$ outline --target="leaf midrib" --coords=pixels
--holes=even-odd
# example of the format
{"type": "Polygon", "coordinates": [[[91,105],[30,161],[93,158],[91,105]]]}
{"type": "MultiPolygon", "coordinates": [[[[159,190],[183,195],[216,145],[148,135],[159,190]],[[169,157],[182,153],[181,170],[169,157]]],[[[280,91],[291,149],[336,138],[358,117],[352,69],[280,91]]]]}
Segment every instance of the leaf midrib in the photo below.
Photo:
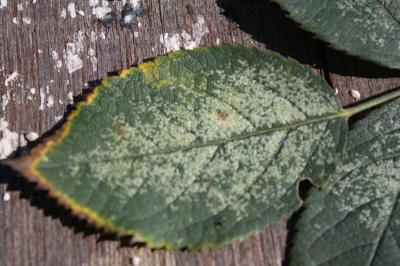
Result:
{"type": "MultiPolygon", "coordinates": [[[[260,129],[255,131],[239,135],[224,139],[218,139],[201,144],[174,148],[157,152],[138,155],[132,156],[126,156],[114,158],[98,160],[96,161],[91,160],[89,161],[75,162],[67,161],[63,163],[54,164],[50,165],[40,166],[41,169],[46,169],[55,168],[72,164],[77,165],[83,165],[91,163],[105,163],[120,160],[133,160],[149,156],[167,154],[201,148],[211,146],[222,145],[231,142],[243,140],[259,136],[270,133],[279,131],[283,131],[321,122],[325,122],[333,120],[340,118],[346,118],[351,115],[347,110],[341,109],[339,112],[309,119],[304,121],[299,122],[271,128],[260,129]]],[[[40,161],[38,164],[42,163],[40,161]]],[[[47,154],[43,155],[46,156],[47,154]]]]}

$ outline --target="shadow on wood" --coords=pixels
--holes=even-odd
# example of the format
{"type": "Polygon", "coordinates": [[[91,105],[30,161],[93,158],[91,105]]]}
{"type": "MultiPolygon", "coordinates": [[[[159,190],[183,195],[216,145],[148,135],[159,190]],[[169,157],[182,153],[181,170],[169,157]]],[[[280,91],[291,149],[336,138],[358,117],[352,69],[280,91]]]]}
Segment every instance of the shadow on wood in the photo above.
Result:
{"type": "Polygon", "coordinates": [[[319,69],[345,76],[352,76],[374,78],[400,77],[400,70],[392,70],[358,58],[330,48],[325,43],[314,38],[313,34],[304,30],[295,22],[288,18],[288,14],[276,4],[269,0],[216,0],[218,5],[224,10],[223,14],[229,19],[237,23],[243,31],[249,33],[256,40],[264,44],[269,49],[277,52],[281,54],[295,59],[301,63],[306,64],[319,69]],[[306,52],[312,50],[312,54],[306,52]]]}

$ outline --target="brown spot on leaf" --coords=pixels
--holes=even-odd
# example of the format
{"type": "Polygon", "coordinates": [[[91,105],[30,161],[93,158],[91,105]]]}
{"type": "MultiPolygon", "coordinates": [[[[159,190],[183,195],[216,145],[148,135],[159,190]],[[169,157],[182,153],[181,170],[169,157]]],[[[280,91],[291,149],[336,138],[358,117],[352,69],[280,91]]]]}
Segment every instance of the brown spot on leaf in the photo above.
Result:
{"type": "Polygon", "coordinates": [[[226,111],[221,110],[217,110],[214,114],[214,117],[217,122],[225,123],[229,121],[230,119],[230,114],[226,111]]]}

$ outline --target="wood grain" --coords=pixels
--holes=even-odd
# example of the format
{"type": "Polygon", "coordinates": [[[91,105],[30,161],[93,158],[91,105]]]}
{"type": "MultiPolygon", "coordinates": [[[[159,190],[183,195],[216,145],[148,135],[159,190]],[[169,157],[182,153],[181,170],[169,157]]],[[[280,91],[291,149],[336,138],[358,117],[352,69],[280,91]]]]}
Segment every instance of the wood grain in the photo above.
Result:
{"type": "MultiPolygon", "coordinates": [[[[358,89],[364,99],[400,85],[399,71],[387,70],[331,50],[322,43],[314,40],[312,35],[301,30],[275,5],[266,0],[143,0],[145,11],[131,27],[121,27],[117,21],[105,26],[93,17],[89,1],[77,0],[54,0],[31,2],[33,1],[9,1],[6,8],[0,10],[0,98],[5,99],[10,96],[8,104],[3,103],[4,109],[0,109],[0,116],[10,123],[10,129],[23,134],[33,131],[42,134],[55,126],[57,117],[61,116],[70,108],[68,94],[80,95],[90,82],[98,80],[114,72],[167,52],[159,38],[165,34],[180,34],[184,31],[193,35],[193,26],[202,16],[209,31],[202,37],[200,46],[217,45],[225,43],[240,44],[273,50],[296,59],[327,79],[339,92],[338,97],[344,106],[356,102],[349,94],[349,89],[358,89]],[[82,68],[71,74],[66,67],[66,61],[63,57],[68,43],[78,43],[81,47],[82,68]],[[71,2],[75,3],[76,9],[85,12],[84,16],[62,18],[61,13],[71,2]],[[4,87],[5,77],[16,70],[19,74],[16,80],[4,87]],[[53,50],[64,65],[58,69],[53,50]],[[22,17],[30,18],[30,24],[22,24],[22,17]],[[32,88],[36,90],[35,94],[30,93],[32,88]],[[49,102],[53,96],[54,105],[49,102]],[[17,8],[21,2],[23,9],[17,8]]],[[[211,265],[281,265],[284,259],[288,225],[284,222],[242,241],[236,241],[217,250],[206,249],[201,252],[151,250],[145,247],[133,246],[93,230],[47,199],[45,193],[34,191],[33,187],[8,169],[0,166],[0,194],[7,190],[12,191],[12,198],[9,202],[0,201],[0,265],[211,265]]]]}

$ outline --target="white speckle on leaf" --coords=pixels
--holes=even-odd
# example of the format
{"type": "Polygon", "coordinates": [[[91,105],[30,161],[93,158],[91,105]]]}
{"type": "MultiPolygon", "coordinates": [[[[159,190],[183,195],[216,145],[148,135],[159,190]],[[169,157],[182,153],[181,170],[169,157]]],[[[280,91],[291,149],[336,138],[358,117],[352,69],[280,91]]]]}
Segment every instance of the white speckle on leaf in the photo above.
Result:
{"type": "Polygon", "coordinates": [[[32,142],[38,139],[39,136],[38,135],[36,132],[31,132],[29,133],[25,136],[28,141],[32,142]]]}
{"type": "Polygon", "coordinates": [[[10,74],[10,76],[9,74],[5,80],[4,85],[7,86],[8,86],[10,82],[14,81],[18,76],[19,75],[18,72],[14,72],[10,74]]]}
{"type": "Polygon", "coordinates": [[[11,194],[8,192],[4,192],[2,199],[3,197],[3,201],[7,202],[10,201],[11,197],[11,194]]]}
{"type": "Polygon", "coordinates": [[[357,100],[359,100],[361,97],[360,92],[358,90],[352,89],[350,92],[352,97],[357,100]]]}
{"type": "Polygon", "coordinates": [[[70,3],[67,8],[69,13],[71,17],[71,18],[75,18],[76,16],[76,12],[75,3],[70,3]]]}

